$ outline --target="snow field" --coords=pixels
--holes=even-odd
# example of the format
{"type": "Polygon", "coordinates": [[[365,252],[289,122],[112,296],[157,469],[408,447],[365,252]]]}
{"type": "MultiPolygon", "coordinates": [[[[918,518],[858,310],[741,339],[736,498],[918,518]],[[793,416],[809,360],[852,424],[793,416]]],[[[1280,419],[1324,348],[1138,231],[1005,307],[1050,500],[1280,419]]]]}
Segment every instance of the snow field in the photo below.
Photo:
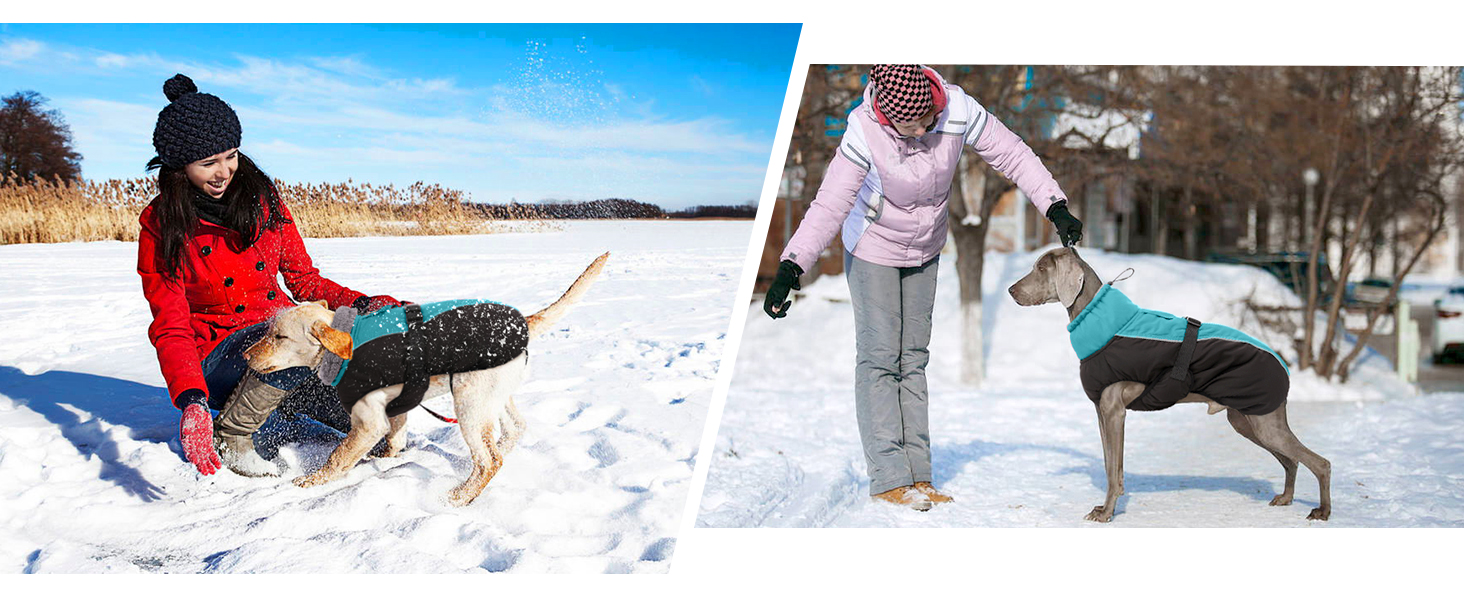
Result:
{"type": "MultiPolygon", "coordinates": [[[[320,272],[345,286],[417,302],[462,298],[492,298],[531,313],[554,301],[597,254],[613,252],[603,276],[553,331],[530,343],[530,375],[515,396],[529,430],[476,503],[458,510],[443,498],[472,468],[459,430],[420,411],[411,413],[407,449],[396,459],[366,459],[340,481],[307,490],[293,487],[288,480],[322,465],[340,435],[313,422],[270,420],[258,439],[263,454],[286,467],[284,479],[247,479],[225,471],[205,478],[183,461],[177,439],[178,412],[170,406],[145,329],[150,318],[135,272],[135,244],[116,243],[1,246],[0,311],[9,331],[0,346],[0,570],[12,572],[273,572],[330,573],[543,572],[665,572],[668,568],[750,231],[749,222],[567,222],[563,231],[472,236],[306,240],[320,272]]],[[[440,396],[425,403],[442,414],[451,414],[451,399],[440,396]]]]}
{"type": "MultiPolygon", "coordinates": [[[[931,430],[935,485],[957,499],[925,514],[870,502],[852,395],[855,331],[844,278],[827,276],[809,287],[786,319],[771,321],[756,306],[750,311],[697,519],[702,527],[818,527],[1157,526],[1161,527],[1348,526],[1458,526],[1464,523],[1464,435],[1464,395],[1420,395],[1391,377],[1391,365],[1374,353],[1364,355],[1350,384],[1341,385],[1293,371],[1288,416],[1297,438],[1333,463],[1333,519],[1324,525],[1304,519],[1318,501],[1316,478],[1303,468],[1297,478],[1296,502],[1287,508],[1266,505],[1282,488],[1282,467],[1267,453],[1235,433],[1222,415],[1207,416],[1203,407],[1188,404],[1153,413],[1128,413],[1125,457],[1126,489],[1113,524],[1090,524],[1081,517],[1102,501],[1106,483],[1095,411],[1079,384],[1077,359],[1067,338],[1065,313],[1058,306],[1019,307],[1005,290],[1026,273],[1041,253],[987,255],[983,284],[987,383],[978,389],[959,383],[959,298],[952,255],[942,256],[928,378],[931,391],[931,430]]],[[[1204,264],[1157,256],[1113,254],[1085,248],[1082,255],[1106,281],[1133,266],[1134,277],[1115,284],[1141,306],[1237,327],[1269,343],[1290,361],[1295,359],[1289,342],[1259,328],[1240,302],[1250,297],[1263,304],[1296,303],[1296,297],[1265,272],[1245,266],[1204,264]]]]}

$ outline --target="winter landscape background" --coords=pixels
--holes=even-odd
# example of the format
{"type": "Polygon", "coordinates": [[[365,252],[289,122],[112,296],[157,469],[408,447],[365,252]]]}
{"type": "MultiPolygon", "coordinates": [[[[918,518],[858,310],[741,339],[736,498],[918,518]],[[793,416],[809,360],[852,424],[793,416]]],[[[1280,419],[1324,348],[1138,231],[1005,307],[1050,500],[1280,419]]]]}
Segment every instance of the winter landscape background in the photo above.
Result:
{"type": "MultiPolygon", "coordinates": [[[[1464,393],[1422,393],[1397,381],[1386,358],[1367,350],[1347,385],[1334,384],[1293,368],[1287,416],[1301,442],[1331,461],[1333,510],[1328,523],[1305,520],[1318,501],[1317,481],[1302,468],[1293,506],[1267,506],[1282,485],[1282,468],[1268,453],[1236,434],[1221,415],[1207,415],[1201,405],[1183,405],[1153,413],[1128,413],[1125,458],[1126,490],[1112,524],[1088,523],[1082,516],[1102,501],[1106,483],[1095,411],[1078,382],[1078,361],[1066,333],[1066,315],[1058,306],[1018,307],[1007,294],[1007,287],[1028,272],[1043,248],[1033,252],[987,253],[983,283],[987,384],[977,390],[959,383],[959,297],[952,254],[942,256],[928,376],[931,393],[930,423],[935,485],[957,500],[924,513],[870,502],[853,403],[854,326],[843,276],[824,277],[806,288],[786,319],[770,320],[757,305],[749,311],[697,521],[699,527],[1416,527],[1464,525],[1464,393]]],[[[1137,273],[1116,285],[1142,307],[1234,326],[1262,339],[1294,363],[1293,344],[1260,327],[1242,306],[1246,298],[1273,305],[1298,303],[1294,294],[1261,269],[1083,249],[1083,256],[1106,281],[1131,266],[1137,273]]],[[[1428,301],[1426,290],[1409,298],[1416,302],[1428,301]]]]}
{"type": "MultiPolygon", "coordinates": [[[[135,273],[136,244],[105,242],[0,246],[0,316],[8,324],[0,348],[0,571],[16,573],[140,572],[403,573],[472,572],[666,572],[670,563],[752,225],[746,221],[691,222],[581,221],[551,232],[461,236],[306,240],[321,273],[345,285],[419,302],[458,298],[487,298],[533,312],[556,299],[597,254],[613,253],[603,275],[553,332],[531,343],[531,375],[515,397],[529,424],[526,436],[480,499],[464,509],[450,508],[441,496],[472,468],[458,429],[418,411],[411,415],[407,448],[398,458],[365,460],[342,481],[309,490],[290,486],[289,478],[319,467],[340,436],[309,421],[291,424],[272,419],[263,430],[285,471],[283,479],[248,479],[225,471],[205,478],[183,460],[178,442],[178,411],[170,405],[146,331],[150,316],[135,273]]],[[[451,401],[440,397],[424,404],[450,414],[451,401]]]]}

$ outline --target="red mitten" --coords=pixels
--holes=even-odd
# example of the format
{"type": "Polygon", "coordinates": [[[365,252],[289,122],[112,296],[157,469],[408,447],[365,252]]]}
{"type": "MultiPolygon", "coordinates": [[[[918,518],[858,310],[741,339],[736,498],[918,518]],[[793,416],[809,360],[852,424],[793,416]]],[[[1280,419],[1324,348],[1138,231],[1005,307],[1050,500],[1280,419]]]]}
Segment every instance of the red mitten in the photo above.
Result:
{"type": "Polygon", "coordinates": [[[185,457],[191,463],[204,475],[212,475],[221,467],[221,460],[213,445],[213,433],[212,418],[209,410],[205,405],[198,403],[190,403],[183,410],[183,416],[180,423],[180,438],[185,457]]]}

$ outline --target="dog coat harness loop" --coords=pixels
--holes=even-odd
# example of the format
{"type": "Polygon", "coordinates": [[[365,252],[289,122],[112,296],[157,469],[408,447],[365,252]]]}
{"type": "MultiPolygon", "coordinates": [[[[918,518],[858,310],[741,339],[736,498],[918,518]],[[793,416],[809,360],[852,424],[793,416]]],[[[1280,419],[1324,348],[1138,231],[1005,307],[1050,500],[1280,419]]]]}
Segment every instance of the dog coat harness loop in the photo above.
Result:
{"type": "Polygon", "coordinates": [[[421,306],[417,304],[404,304],[403,307],[407,331],[403,335],[403,358],[405,379],[402,390],[396,401],[405,406],[415,406],[420,405],[429,386],[429,378],[426,372],[423,351],[422,328],[423,319],[421,306]]]}
{"type": "Polygon", "coordinates": [[[1185,333],[1176,357],[1174,365],[1170,373],[1170,378],[1183,381],[1188,377],[1190,370],[1190,363],[1193,356],[1201,322],[1191,317],[1185,317],[1187,324],[1185,333]]]}

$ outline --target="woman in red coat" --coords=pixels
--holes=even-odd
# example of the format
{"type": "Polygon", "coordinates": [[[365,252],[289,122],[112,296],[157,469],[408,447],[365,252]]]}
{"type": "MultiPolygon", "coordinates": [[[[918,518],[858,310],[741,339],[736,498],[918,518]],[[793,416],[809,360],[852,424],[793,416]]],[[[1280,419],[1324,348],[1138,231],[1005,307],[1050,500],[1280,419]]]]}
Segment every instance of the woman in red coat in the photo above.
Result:
{"type": "Polygon", "coordinates": [[[235,112],[216,96],[199,93],[191,80],[180,73],[163,84],[170,104],[161,111],[152,137],[157,155],[147,167],[157,170],[159,194],[140,214],[138,273],[154,318],[148,332],[174,405],[183,411],[180,434],[185,457],[205,475],[213,474],[221,464],[248,476],[279,475],[276,467],[256,454],[251,436],[284,398],[312,376],[305,366],[262,375],[248,370],[241,353],[265,334],[267,320],[279,309],[304,301],[325,300],[332,309],[349,305],[365,312],[400,303],[388,296],[367,296],[322,277],[307,254],[300,235],[270,178],[239,150],[241,127],[235,112]],[[290,297],[278,285],[277,275],[282,276],[290,297]],[[215,423],[210,409],[221,411],[215,423]]]}

